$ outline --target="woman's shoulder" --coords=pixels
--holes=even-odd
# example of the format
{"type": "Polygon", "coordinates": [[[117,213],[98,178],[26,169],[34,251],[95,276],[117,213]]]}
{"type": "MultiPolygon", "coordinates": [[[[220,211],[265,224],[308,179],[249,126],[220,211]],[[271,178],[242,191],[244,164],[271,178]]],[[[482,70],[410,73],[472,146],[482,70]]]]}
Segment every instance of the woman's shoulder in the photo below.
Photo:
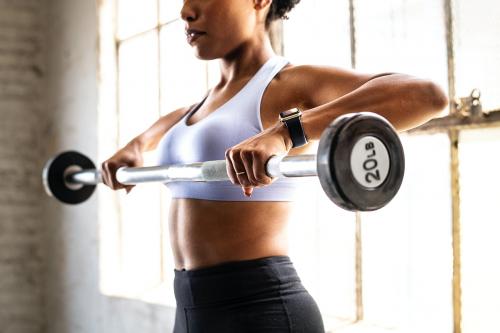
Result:
{"type": "Polygon", "coordinates": [[[169,123],[173,122],[172,123],[171,125],[172,125],[176,123],[186,116],[197,104],[194,104],[190,106],[184,106],[176,109],[172,111],[168,112],[160,118],[169,123]]]}
{"type": "Polygon", "coordinates": [[[277,77],[277,83],[276,88],[283,91],[293,91],[304,104],[303,107],[310,108],[330,101],[344,95],[368,81],[373,75],[358,72],[350,69],[333,66],[321,65],[299,64],[301,65],[287,64],[277,77]]]}
{"type": "Polygon", "coordinates": [[[351,69],[327,65],[321,65],[301,64],[297,65],[290,63],[280,72],[280,75],[284,81],[297,84],[309,85],[310,81],[326,81],[324,80],[341,82],[345,79],[350,81],[354,80],[363,81],[372,75],[361,73],[351,69]]]}
{"type": "Polygon", "coordinates": [[[192,108],[193,108],[198,104],[194,104],[190,106],[183,106],[176,109],[168,113],[168,115],[171,115],[175,117],[182,117],[186,115],[192,108]]]}

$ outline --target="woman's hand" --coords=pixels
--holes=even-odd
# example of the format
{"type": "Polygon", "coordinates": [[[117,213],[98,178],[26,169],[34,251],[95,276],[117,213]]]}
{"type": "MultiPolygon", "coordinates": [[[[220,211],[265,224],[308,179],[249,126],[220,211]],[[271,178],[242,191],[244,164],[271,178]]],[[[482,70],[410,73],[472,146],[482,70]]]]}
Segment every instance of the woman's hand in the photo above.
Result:
{"type": "Polygon", "coordinates": [[[227,172],[233,184],[242,186],[243,191],[246,196],[250,197],[254,187],[261,187],[271,184],[274,180],[267,175],[265,168],[266,162],[274,155],[286,155],[292,147],[292,143],[287,130],[284,124],[280,123],[265,130],[259,134],[244,141],[226,151],[227,172]]]}
{"type": "Polygon", "coordinates": [[[143,167],[143,162],[142,151],[138,142],[133,140],[124,147],[118,151],[110,158],[102,163],[101,168],[103,183],[114,190],[125,188],[127,195],[135,185],[123,185],[116,180],[116,171],[121,167],[143,167]]]}

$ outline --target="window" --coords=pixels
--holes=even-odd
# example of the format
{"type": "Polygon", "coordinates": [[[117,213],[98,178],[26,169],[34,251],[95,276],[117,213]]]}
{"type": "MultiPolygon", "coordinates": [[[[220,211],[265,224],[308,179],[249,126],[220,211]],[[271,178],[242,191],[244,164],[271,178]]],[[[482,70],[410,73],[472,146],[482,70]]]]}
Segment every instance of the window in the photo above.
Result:
{"type": "MultiPolygon", "coordinates": [[[[99,125],[100,142],[99,159],[104,160],[163,115],[200,99],[218,77],[218,63],[198,61],[193,55],[184,38],[184,25],[179,16],[182,1],[158,1],[108,0],[102,2],[100,8],[100,64],[100,76],[101,80],[99,125]]],[[[132,298],[174,306],[175,302],[171,285],[173,278],[173,258],[170,250],[167,219],[169,204],[169,191],[155,183],[136,187],[129,195],[99,190],[101,237],[100,255],[101,259],[101,288],[106,294],[132,298]]],[[[156,152],[145,153],[144,165],[155,165],[156,152]]]]}
{"type": "MultiPolygon", "coordinates": [[[[328,200],[316,181],[304,202],[297,209],[290,226],[291,255],[304,284],[319,304],[327,329],[342,332],[465,332],[498,331],[500,327],[495,318],[500,309],[499,267],[494,259],[500,248],[496,241],[499,233],[497,208],[500,196],[496,172],[498,142],[500,138],[500,113],[493,110],[500,106],[500,45],[497,41],[500,29],[495,23],[500,14],[500,4],[485,0],[476,1],[390,0],[383,2],[364,0],[303,0],[282,25],[282,33],[275,36],[285,55],[293,62],[355,68],[364,72],[402,72],[432,79],[447,89],[452,99],[468,95],[473,88],[481,88],[483,109],[490,112],[488,116],[473,117],[452,106],[449,115],[401,135],[405,149],[407,170],[400,193],[388,206],[376,212],[356,214],[341,210],[328,200]]],[[[165,113],[200,100],[218,78],[217,63],[196,60],[184,39],[182,22],[177,18],[182,1],[158,0],[106,0],[101,3],[101,37],[100,146],[99,159],[103,160],[165,113]]],[[[127,195],[99,189],[101,233],[101,285],[104,293],[175,306],[172,287],[173,261],[170,251],[167,220],[169,195],[164,186],[142,185],[127,195]]],[[[155,152],[146,155],[146,164],[154,164],[155,152]]]]}

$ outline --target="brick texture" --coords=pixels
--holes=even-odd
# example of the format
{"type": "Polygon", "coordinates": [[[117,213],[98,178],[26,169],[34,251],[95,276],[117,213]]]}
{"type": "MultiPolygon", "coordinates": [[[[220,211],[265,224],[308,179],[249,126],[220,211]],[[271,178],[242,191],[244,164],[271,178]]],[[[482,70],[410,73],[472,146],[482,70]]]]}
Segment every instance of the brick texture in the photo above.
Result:
{"type": "Polygon", "coordinates": [[[1,181],[0,190],[0,333],[43,332],[42,294],[42,277],[41,230],[39,197],[41,193],[40,176],[40,131],[42,119],[43,101],[42,94],[44,75],[41,45],[43,40],[42,14],[43,4],[41,0],[0,0],[0,177],[1,181]]]}

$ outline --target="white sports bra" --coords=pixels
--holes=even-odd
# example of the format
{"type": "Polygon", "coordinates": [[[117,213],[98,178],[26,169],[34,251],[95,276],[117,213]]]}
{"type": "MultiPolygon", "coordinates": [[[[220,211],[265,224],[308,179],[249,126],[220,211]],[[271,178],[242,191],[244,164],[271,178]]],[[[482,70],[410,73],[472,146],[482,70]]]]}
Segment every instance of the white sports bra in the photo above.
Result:
{"type": "MultiPolygon", "coordinates": [[[[239,92],[224,104],[203,119],[191,125],[187,125],[187,120],[199,109],[205,100],[191,110],[175,125],[167,132],[158,144],[157,152],[159,165],[185,164],[213,160],[224,160],[227,149],[263,131],[260,115],[260,107],[263,94],[270,82],[289,62],[284,58],[277,55],[268,60],[239,92]]],[[[254,189],[252,196],[249,198],[244,195],[240,186],[236,186],[229,181],[213,182],[171,182],[165,184],[171,190],[172,198],[187,198],[228,201],[292,201],[297,198],[301,186],[305,181],[300,178],[279,178],[270,185],[254,189]]]]}

